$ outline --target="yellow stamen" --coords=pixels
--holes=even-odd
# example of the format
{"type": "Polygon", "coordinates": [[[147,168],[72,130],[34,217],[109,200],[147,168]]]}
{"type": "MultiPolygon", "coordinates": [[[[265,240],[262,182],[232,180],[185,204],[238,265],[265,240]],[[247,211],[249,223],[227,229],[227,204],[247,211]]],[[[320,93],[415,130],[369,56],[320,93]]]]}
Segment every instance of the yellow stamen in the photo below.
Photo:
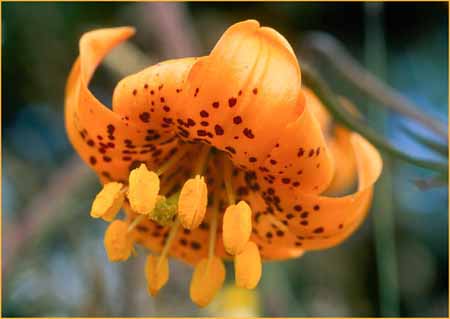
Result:
{"type": "Polygon", "coordinates": [[[206,212],[207,204],[207,186],[203,178],[196,174],[195,178],[192,178],[187,181],[186,182],[181,190],[178,202],[178,212],[179,218],[184,228],[190,229],[194,229],[198,227],[203,220],[206,212]]]}
{"type": "Polygon", "coordinates": [[[151,296],[155,296],[159,291],[167,282],[169,278],[169,267],[167,258],[172,243],[178,230],[179,224],[180,224],[178,220],[176,220],[170,231],[169,235],[166,241],[160,256],[148,256],[145,268],[146,277],[148,286],[148,290],[151,296]]]}
{"type": "Polygon", "coordinates": [[[169,278],[169,267],[167,258],[162,256],[158,257],[157,256],[149,255],[147,258],[145,268],[145,273],[147,284],[148,291],[151,296],[156,296],[159,291],[167,282],[169,278]]]}
{"type": "Polygon", "coordinates": [[[214,256],[211,258],[204,258],[196,265],[190,285],[190,296],[193,302],[197,304],[198,306],[203,307],[209,304],[223,285],[225,278],[225,267],[222,260],[218,256],[214,256]]]}
{"type": "Polygon", "coordinates": [[[225,187],[227,195],[229,202],[230,206],[235,204],[235,199],[234,192],[232,186],[232,168],[231,161],[226,158],[223,158],[223,172],[225,187]]]}
{"type": "Polygon", "coordinates": [[[237,205],[230,205],[226,210],[223,219],[223,243],[226,250],[229,254],[234,255],[241,253],[250,238],[252,227],[252,221],[251,217],[252,213],[251,209],[247,203],[241,200],[237,205]]]}
{"type": "Polygon", "coordinates": [[[169,234],[162,251],[160,256],[164,258],[167,257],[172,243],[178,230],[180,223],[178,219],[174,222],[169,234]]]}
{"type": "Polygon", "coordinates": [[[223,284],[225,279],[225,267],[222,260],[219,257],[215,256],[215,246],[216,242],[217,226],[219,199],[216,191],[212,209],[211,210],[210,231],[208,257],[203,259],[196,265],[190,285],[190,297],[196,304],[202,307],[210,303],[223,284]]]}
{"type": "Polygon", "coordinates": [[[210,147],[206,145],[203,145],[200,151],[198,158],[197,164],[194,170],[194,175],[202,175],[206,167],[207,159],[209,155],[210,149],[210,147]]]}
{"type": "Polygon", "coordinates": [[[132,170],[129,176],[129,183],[128,196],[130,203],[131,208],[137,213],[147,215],[151,213],[155,206],[158,194],[160,187],[160,183],[159,178],[157,174],[153,172],[148,170],[145,164],[141,164],[139,168],[132,170]]]}
{"type": "Polygon", "coordinates": [[[121,220],[114,220],[108,227],[105,233],[104,240],[104,244],[108,257],[110,261],[123,261],[127,260],[130,256],[133,250],[133,244],[132,237],[128,233],[128,224],[121,220]]]}
{"type": "Polygon", "coordinates": [[[140,216],[136,217],[128,227],[127,230],[127,232],[131,232],[145,217],[145,215],[138,215],[140,216]]]}
{"type": "Polygon", "coordinates": [[[187,146],[184,146],[176,153],[166,162],[156,170],[156,173],[159,177],[174,165],[186,154],[189,149],[187,146]]]}
{"type": "Polygon", "coordinates": [[[176,178],[165,178],[161,180],[161,186],[160,193],[164,195],[168,195],[171,190],[173,189],[177,182],[178,182],[176,178]]]}
{"type": "Polygon", "coordinates": [[[235,278],[236,286],[243,288],[252,289],[256,287],[261,277],[262,271],[262,267],[260,254],[257,246],[253,241],[249,241],[242,252],[235,256],[235,278]]]}
{"type": "Polygon", "coordinates": [[[123,189],[123,184],[116,182],[111,182],[104,185],[103,188],[97,195],[93,202],[92,207],[90,213],[91,217],[96,218],[101,218],[109,222],[113,220],[121,209],[125,196],[123,189]]]}
{"type": "Polygon", "coordinates": [[[219,199],[218,193],[217,189],[214,195],[215,195],[213,201],[214,199],[213,205],[211,209],[211,214],[209,238],[209,243],[208,258],[211,260],[215,254],[215,248],[217,232],[218,217],[219,199]]]}

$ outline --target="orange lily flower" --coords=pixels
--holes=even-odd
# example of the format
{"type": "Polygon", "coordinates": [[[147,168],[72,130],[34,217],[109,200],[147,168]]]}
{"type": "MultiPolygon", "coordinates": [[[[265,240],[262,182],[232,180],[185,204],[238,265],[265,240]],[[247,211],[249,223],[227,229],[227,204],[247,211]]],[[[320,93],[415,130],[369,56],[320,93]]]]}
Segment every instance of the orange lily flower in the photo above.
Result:
{"type": "MultiPolygon", "coordinates": [[[[121,80],[114,90],[112,110],[100,103],[88,88],[93,73],[106,54],[114,47],[134,34],[134,29],[127,27],[96,30],[83,35],[80,41],[80,54],[73,67],[67,82],[65,110],[66,128],[71,142],[81,157],[98,175],[105,187],[94,202],[92,216],[110,221],[115,218],[120,206],[125,207],[127,227],[119,238],[131,238],[133,243],[145,246],[154,254],[153,263],[145,271],[154,296],[168,279],[166,257],[171,256],[196,266],[190,297],[200,306],[208,304],[224,282],[225,272],[222,259],[235,259],[236,284],[240,287],[254,288],[261,276],[261,260],[280,260],[298,257],[308,250],[325,249],[339,244],[354,232],[364,219],[371,203],[373,187],[381,172],[382,160],[377,150],[361,136],[338,126],[332,130],[332,118],[311,91],[301,86],[301,71],[293,50],[285,38],[271,28],[261,27],[257,21],[249,20],[232,25],[222,36],[209,55],[198,58],[186,58],[162,62],[121,80]],[[324,192],[338,192],[352,184],[357,175],[358,187],[355,193],[339,197],[325,196],[324,192]],[[164,273],[154,274],[159,268],[164,273]]],[[[110,254],[128,257],[132,248],[116,245],[106,248],[110,254]]],[[[105,245],[117,239],[105,238],[105,245]]]]}

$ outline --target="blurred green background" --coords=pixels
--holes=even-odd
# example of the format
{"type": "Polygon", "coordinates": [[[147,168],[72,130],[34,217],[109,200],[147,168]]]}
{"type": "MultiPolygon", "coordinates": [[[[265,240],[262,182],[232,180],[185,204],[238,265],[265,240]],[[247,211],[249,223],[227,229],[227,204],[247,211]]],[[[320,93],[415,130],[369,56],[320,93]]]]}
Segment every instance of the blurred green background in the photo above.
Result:
{"type": "MultiPolygon", "coordinates": [[[[143,270],[144,254],[123,264],[110,264],[103,249],[102,238],[106,224],[89,218],[90,203],[99,186],[95,176],[81,162],[67,140],[63,119],[63,99],[65,79],[78,52],[78,41],[83,32],[97,28],[132,24],[138,30],[132,41],[154,62],[183,56],[207,54],[224,30],[235,21],[254,18],[282,33],[301,56],[300,43],[307,32],[321,30],[340,39],[356,59],[419,106],[423,112],[448,124],[448,3],[442,3],[226,3],[2,3],[2,226],[2,279],[2,316],[195,316],[199,315],[324,316],[431,316],[448,317],[448,191],[447,187],[419,190],[412,180],[432,176],[430,172],[391,158],[383,180],[377,189],[375,206],[361,228],[346,242],[333,249],[308,253],[300,259],[264,265],[262,280],[257,291],[249,294],[229,289],[211,307],[200,310],[190,302],[188,288],[191,272],[190,267],[171,260],[171,280],[156,299],[151,299],[146,292],[143,270]]],[[[349,87],[323,62],[315,61],[336,92],[353,100],[378,131],[406,152],[427,159],[440,158],[410,138],[399,127],[406,126],[433,139],[440,140],[416,123],[383,109],[349,87]]],[[[109,104],[112,90],[119,77],[102,66],[90,87],[102,101],[109,104]]],[[[121,65],[128,74],[137,71],[138,62],[121,65]]],[[[229,271],[228,283],[233,279],[229,271]]]]}

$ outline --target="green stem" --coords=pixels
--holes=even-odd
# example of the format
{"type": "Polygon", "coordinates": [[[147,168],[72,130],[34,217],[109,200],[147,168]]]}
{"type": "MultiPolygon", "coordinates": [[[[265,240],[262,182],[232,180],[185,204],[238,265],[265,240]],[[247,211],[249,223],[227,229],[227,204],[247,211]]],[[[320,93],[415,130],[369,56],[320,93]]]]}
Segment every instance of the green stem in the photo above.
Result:
{"type": "MultiPolygon", "coordinates": [[[[397,260],[395,238],[395,230],[392,168],[393,162],[390,155],[385,153],[383,167],[383,173],[376,185],[376,195],[373,201],[372,208],[373,212],[374,237],[378,278],[378,288],[380,311],[380,315],[384,317],[388,316],[395,317],[399,317],[399,296],[397,260]]],[[[384,79],[386,75],[386,50],[384,37],[383,20],[383,4],[375,3],[366,3],[364,7],[365,9],[365,45],[366,65],[368,70],[373,72],[379,79],[384,79]]],[[[368,108],[368,116],[371,120],[370,124],[379,131],[384,132],[387,130],[387,120],[390,113],[385,109],[379,109],[373,106],[368,108]]]]}
{"type": "Polygon", "coordinates": [[[377,147],[396,157],[414,165],[436,171],[446,175],[448,174],[448,164],[446,163],[432,161],[428,161],[415,158],[395,147],[376,132],[365,124],[361,122],[352,115],[341,106],[339,100],[324,81],[311,66],[305,63],[302,63],[302,80],[304,84],[314,91],[314,92],[327,108],[334,118],[348,128],[360,134],[377,147]]]}

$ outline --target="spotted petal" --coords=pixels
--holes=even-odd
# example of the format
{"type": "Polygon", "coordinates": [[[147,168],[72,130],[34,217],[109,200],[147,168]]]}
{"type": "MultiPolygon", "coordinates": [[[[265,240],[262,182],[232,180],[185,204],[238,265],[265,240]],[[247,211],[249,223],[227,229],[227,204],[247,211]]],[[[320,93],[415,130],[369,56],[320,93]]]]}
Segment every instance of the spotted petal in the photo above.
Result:
{"type": "MultiPolygon", "coordinates": [[[[136,167],[143,162],[151,169],[155,168],[161,163],[177,152],[177,140],[170,139],[161,144],[156,144],[155,141],[161,139],[159,134],[140,122],[132,121],[128,118],[111,110],[100,102],[91,92],[88,87],[90,80],[98,65],[107,53],[114,47],[131,36],[134,32],[133,28],[124,27],[120,28],[102,29],[86,33],[80,40],[80,56],[76,61],[70,73],[66,88],[65,109],[65,118],[67,131],[71,142],[84,161],[99,174],[103,181],[113,180],[118,181],[125,181],[130,170],[136,167]]],[[[170,64],[174,73],[186,65],[182,62],[170,64]]]]}
{"type": "Polygon", "coordinates": [[[373,185],[380,175],[382,167],[382,161],[378,152],[372,145],[359,135],[353,132],[352,137],[353,148],[356,159],[359,179],[357,193],[341,197],[330,197],[301,193],[280,182],[269,184],[262,179],[259,179],[265,201],[269,209],[277,219],[286,221],[290,230],[300,239],[302,249],[322,249],[330,247],[339,243],[352,233],[367,212],[373,194],[373,185]]]}

